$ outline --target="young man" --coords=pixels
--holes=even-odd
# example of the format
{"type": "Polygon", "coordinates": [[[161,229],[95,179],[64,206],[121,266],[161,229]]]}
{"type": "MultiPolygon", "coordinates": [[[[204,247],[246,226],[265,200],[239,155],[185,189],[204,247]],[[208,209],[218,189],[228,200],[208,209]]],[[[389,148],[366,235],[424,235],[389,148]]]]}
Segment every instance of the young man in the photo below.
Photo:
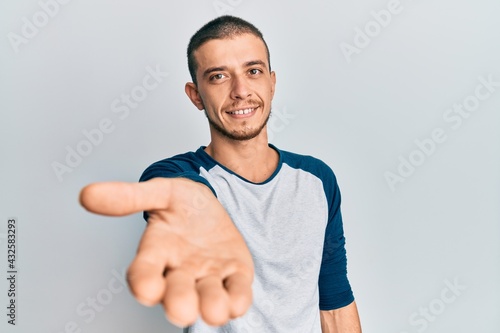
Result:
{"type": "Polygon", "coordinates": [[[279,150],[268,142],[266,123],[270,115],[276,80],[275,72],[271,71],[269,51],[260,31],[248,22],[232,16],[223,16],[209,22],[192,37],[188,49],[188,63],[193,82],[186,83],[185,90],[192,103],[208,117],[211,139],[208,146],[154,163],[143,173],[140,184],[114,183],[91,184],[82,190],[80,200],[88,210],[105,215],[125,215],[144,210],[148,224],[140,243],[137,255],[127,272],[130,288],[138,301],[146,305],[153,305],[161,302],[170,321],[180,326],[188,326],[186,332],[361,332],[356,305],[346,274],[346,258],[340,206],[340,194],[333,171],[320,160],[279,150]]]}

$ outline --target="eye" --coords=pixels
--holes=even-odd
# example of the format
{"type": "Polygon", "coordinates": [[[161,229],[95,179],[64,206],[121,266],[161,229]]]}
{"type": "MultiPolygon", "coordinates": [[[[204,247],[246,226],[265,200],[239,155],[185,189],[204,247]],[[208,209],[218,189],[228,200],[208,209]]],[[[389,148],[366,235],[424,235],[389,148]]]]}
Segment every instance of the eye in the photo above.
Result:
{"type": "Polygon", "coordinates": [[[255,68],[254,69],[250,69],[249,72],[252,75],[257,75],[263,72],[262,71],[262,70],[255,68]]]}
{"type": "Polygon", "coordinates": [[[220,74],[215,74],[210,77],[210,81],[214,81],[223,79],[224,78],[224,74],[222,74],[218,73],[220,74]]]}

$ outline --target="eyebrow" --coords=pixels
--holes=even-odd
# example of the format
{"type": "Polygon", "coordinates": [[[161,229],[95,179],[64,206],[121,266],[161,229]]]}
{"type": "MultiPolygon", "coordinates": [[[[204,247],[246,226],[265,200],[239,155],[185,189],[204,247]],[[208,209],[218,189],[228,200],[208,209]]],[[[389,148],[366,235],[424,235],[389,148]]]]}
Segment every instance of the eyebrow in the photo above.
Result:
{"type": "Polygon", "coordinates": [[[262,60],[252,60],[254,61],[250,61],[246,63],[245,62],[245,67],[249,67],[257,65],[262,65],[260,66],[266,67],[265,61],[264,63],[262,60]]]}
{"type": "MultiPolygon", "coordinates": [[[[203,72],[203,77],[207,77],[209,75],[214,72],[226,71],[229,68],[226,66],[217,66],[215,67],[211,67],[207,69],[203,72]]],[[[261,60],[251,60],[253,61],[249,61],[244,64],[244,67],[249,67],[257,65],[259,65],[267,68],[266,65],[267,67],[266,63],[261,60]]]]}
{"type": "Polygon", "coordinates": [[[228,69],[227,68],[226,66],[223,66],[219,67],[211,67],[207,69],[203,72],[203,77],[207,77],[210,74],[214,72],[224,71],[228,69]]]}

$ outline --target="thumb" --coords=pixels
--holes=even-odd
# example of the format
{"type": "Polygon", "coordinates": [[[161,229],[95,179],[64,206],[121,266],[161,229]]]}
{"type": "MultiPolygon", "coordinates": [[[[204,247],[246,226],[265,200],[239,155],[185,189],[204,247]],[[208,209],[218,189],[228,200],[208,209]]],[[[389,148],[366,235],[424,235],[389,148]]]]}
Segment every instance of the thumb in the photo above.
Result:
{"type": "Polygon", "coordinates": [[[80,204],[89,211],[98,214],[112,216],[122,216],[144,211],[167,208],[167,204],[169,199],[171,184],[168,178],[155,178],[148,181],[139,183],[115,182],[108,182],[94,183],[86,186],[81,190],[79,198],[80,204]]]}

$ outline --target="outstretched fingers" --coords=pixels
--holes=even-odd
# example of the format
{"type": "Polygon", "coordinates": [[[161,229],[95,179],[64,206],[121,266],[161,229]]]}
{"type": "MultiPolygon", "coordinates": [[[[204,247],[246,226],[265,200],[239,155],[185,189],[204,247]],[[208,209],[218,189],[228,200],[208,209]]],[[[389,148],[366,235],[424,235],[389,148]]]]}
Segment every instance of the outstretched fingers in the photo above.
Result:
{"type": "Polygon", "coordinates": [[[224,286],[227,291],[229,299],[230,309],[229,307],[230,319],[235,318],[241,316],[248,310],[252,303],[252,278],[246,274],[244,274],[241,272],[236,272],[224,280],[224,286]]]}
{"type": "Polygon", "coordinates": [[[162,300],[165,293],[166,282],[165,277],[165,271],[170,268],[176,265],[179,260],[176,256],[179,252],[171,249],[175,249],[175,239],[172,238],[167,226],[162,223],[149,223],[141,239],[136,256],[128,270],[127,276],[130,289],[132,293],[140,303],[149,306],[157,304],[162,300]]]}
{"type": "Polygon", "coordinates": [[[200,299],[200,312],[203,319],[207,324],[214,326],[219,326],[225,324],[230,318],[230,307],[228,294],[224,288],[222,279],[216,275],[209,275],[198,280],[196,286],[200,299]]]}
{"type": "Polygon", "coordinates": [[[211,273],[198,271],[188,264],[168,271],[166,277],[166,288],[163,303],[167,318],[173,323],[181,327],[193,324],[199,315],[207,325],[216,326],[225,325],[229,320],[243,315],[249,308],[252,302],[252,276],[240,271],[236,272],[224,279],[221,271],[211,269],[211,273]]]}
{"type": "Polygon", "coordinates": [[[222,325],[231,319],[243,315],[249,308],[252,302],[252,294],[253,266],[250,254],[228,215],[212,193],[205,185],[184,179],[175,179],[155,178],[141,183],[130,183],[116,182],[91,184],[81,191],[80,202],[89,211],[103,215],[120,216],[143,211],[149,211],[148,224],[140,242],[136,257],[130,265],[127,275],[130,291],[140,303],[149,306],[162,303],[169,321],[181,326],[191,325],[200,316],[207,324],[215,326],[222,325]]]}
{"type": "Polygon", "coordinates": [[[187,326],[194,323],[199,314],[199,298],[196,289],[196,283],[194,273],[183,269],[176,269],[167,272],[166,281],[166,289],[163,304],[168,320],[179,327],[187,326]]]}
{"type": "Polygon", "coordinates": [[[146,306],[152,306],[158,304],[161,300],[165,292],[165,279],[163,275],[164,269],[164,265],[149,260],[145,260],[141,257],[136,257],[136,258],[129,267],[127,274],[127,279],[131,293],[133,294],[137,301],[146,306]]]}

